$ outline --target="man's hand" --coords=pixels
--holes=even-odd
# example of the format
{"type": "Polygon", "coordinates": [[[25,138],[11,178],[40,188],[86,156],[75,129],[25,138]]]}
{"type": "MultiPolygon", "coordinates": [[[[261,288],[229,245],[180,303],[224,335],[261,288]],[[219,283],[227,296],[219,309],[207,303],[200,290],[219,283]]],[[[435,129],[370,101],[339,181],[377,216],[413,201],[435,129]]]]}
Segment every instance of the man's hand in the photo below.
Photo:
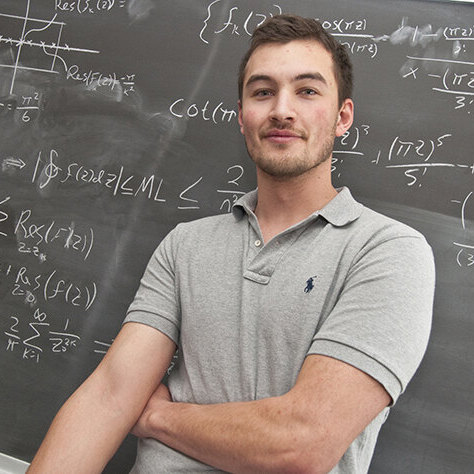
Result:
{"type": "Polygon", "coordinates": [[[150,422],[150,418],[160,416],[160,412],[166,408],[166,405],[172,401],[170,393],[167,387],[162,383],[161,383],[148,401],[142,413],[131,431],[132,434],[140,438],[150,438],[154,437],[152,428],[153,424],[150,422]]]}

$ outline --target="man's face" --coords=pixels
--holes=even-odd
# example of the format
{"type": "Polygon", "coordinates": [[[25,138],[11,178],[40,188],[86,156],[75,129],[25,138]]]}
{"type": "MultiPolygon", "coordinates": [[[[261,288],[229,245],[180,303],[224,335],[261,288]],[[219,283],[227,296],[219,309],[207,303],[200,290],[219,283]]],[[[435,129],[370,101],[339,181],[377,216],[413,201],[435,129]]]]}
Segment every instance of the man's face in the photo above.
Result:
{"type": "Polygon", "coordinates": [[[299,176],[323,163],[331,157],[335,137],[340,136],[347,130],[352,122],[352,103],[348,98],[339,109],[338,102],[338,93],[331,55],[316,41],[296,40],[285,44],[271,43],[258,47],[248,61],[244,78],[242,100],[239,106],[239,122],[250,156],[259,168],[269,175],[280,178],[286,178],[299,176]],[[350,124],[347,123],[347,111],[350,115],[350,124]]]}

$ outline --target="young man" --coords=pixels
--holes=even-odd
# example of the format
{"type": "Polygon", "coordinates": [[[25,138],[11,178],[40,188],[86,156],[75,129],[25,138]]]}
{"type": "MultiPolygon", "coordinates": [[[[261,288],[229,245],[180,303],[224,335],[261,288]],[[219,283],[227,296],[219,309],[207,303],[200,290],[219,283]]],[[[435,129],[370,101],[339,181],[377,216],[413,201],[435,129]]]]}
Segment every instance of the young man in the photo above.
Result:
{"type": "Polygon", "coordinates": [[[314,21],[285,15],[270,19],[254,33],[251,47],[242,64],[240,78],[239,122],[250,155],[257,167],[258,190],[243,197],[229,214],[181,224],[166,237],[152,257],[122,329],[103,361],[59,412],[32,465],[31,472],[100,472],[129,430],[141,438],[134,473],[201,471],[259,472],[366,473],[381,425],[421,361],[429,337],[434,284],[434,269],[431,250],[420,233],[357,204],[346,187],[337,191],[331,184],[331,155],[335,137],[347,132],[353,121],[351,66],[346,51],[314,21]],[[180,354],[167,386],[159,384],[177,346],[180,354]]]}

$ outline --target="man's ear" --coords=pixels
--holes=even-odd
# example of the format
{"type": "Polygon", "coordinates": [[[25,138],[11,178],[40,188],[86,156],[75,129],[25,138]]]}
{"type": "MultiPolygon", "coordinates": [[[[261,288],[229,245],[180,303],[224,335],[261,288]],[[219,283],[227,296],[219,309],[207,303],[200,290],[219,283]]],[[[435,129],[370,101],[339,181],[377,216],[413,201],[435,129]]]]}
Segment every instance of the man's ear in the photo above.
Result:
{"type": "Polygon", "coordinates": [[[339,137],[343,135],[351,126],[353,122],[354,116],[354,105],[351,99],[348,98],[344,100],[343,104],[340,109],[337,123],[336,128],[336,136],[339,137]]]}
{"type": "Polygon", "coordinates": [[[242,105],[241,100],[238,100],[238,121],[240,126],[240,130],[243,135],[244,135],[243,121],[242,118],[242,105]]]}

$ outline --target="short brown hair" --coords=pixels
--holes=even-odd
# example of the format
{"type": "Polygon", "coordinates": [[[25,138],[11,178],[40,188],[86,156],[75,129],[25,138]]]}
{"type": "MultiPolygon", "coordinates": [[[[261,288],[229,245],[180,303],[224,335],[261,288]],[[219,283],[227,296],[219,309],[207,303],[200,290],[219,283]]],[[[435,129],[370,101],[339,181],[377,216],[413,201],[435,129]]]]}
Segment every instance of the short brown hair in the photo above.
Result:
{"type": "Polygon", "coordinates": [[[320,43],[332,56],[334,72],[338,88],[338,97],[340,107],[345,99],[352,97],[353,82],[352,67],[347,48],[326,31],[318,21],[313,19],[300,17],[300,16],[283,14],[275,16],[268,19],[253,32],[250,45],[240,64],[238,82],[239,99],[242,100],[243,86],[244,77],[247,64],[252,54],[259,46],[270,43],[280,43],[284,44],[294,40],[314,40],[320,43]]]}

